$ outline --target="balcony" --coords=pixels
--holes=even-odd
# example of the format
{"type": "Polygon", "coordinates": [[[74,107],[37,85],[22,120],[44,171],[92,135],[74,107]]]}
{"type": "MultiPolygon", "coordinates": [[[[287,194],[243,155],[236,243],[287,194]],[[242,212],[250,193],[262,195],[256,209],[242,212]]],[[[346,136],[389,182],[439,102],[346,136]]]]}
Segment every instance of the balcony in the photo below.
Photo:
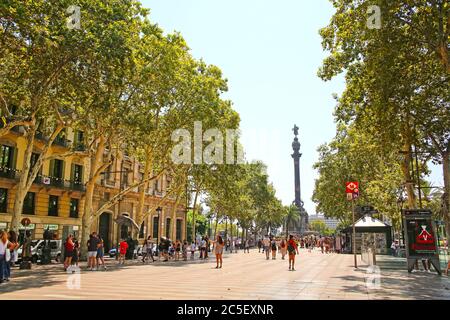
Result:
{"type": "Polygon", "coordinates": [[[73,145],[73,149],[74,151],[78,151],[82,152],[86,150],[86,148],[85,144],[81,143],[74,143],[73,145]]]}
{"type": "Polygon", "coordinates": [[[17,170],[7,167],[0,167],[0,177],[10,179],[18,180],[20,177],[20,172],[17,170]]]}
{"type": "Polygon", "coordinates": [[[38,131],[37,131],[35,135],[35,139],[40,140],[46,142],[48,141],[48,137],[45,136],[42,132],[38,131]]]}
{"type": "Polygon", "coordinates": [[[34,183],[41,185],[45,185],[45,186],[74,191],[85,192],[85,188],[84,184],[78,181],[66,180],[60,178],[47,176],[43,175],[38,175],[35,180],[34,183]]]}
{"type": "Polygon", "coordinates": [[[69,148],[70,146],[71,141],[67,140],[67,139],[59,137],[58,137],[54,140],[53,144],[56,145],[66,148],[69,148]]]}

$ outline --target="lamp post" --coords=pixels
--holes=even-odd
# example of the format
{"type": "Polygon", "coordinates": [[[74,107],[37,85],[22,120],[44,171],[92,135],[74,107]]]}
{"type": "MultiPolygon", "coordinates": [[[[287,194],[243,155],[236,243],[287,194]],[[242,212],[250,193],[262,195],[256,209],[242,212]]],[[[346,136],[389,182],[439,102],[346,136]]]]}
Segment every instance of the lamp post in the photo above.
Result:
{"type": "MultiPolygon", "coordinates": [[[[405,200],[405,199],[403,196],[403,189],[402,192],[400,194],[398,199],[397,200],[397,206],[400,212],[401,213],[402,213],[405,200]]],[[[399,241],[401,246],[404,245],[404,235],[403,228],[404,228],[403,224],[403,220],[402,216],[400,216],[401,224],[400,237],[399,241]]]]}
{"type": "Polygon", "coordinates": [[[159,246],[160,230],[159,226],[160,224],[160,215],[162,211],[162,208],[160,207],[159,206],[156,210],[156,211],[158,215],[158,227],[157,231],[158,229],[157,236],[157,249],[159,255],[159,246]]]}

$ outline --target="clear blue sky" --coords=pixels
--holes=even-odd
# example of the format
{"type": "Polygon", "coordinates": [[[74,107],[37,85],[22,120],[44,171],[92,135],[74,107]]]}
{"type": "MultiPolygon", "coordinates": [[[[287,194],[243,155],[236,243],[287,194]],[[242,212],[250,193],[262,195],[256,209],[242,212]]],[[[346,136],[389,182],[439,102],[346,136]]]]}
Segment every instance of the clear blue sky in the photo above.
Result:
{"type": "MultiPolygon", "coordinates": [[[[334,11],[329,0],[141,0],[144,6],[151,9],[151,20],[159,24],[166,33],[178,31],[183,35],[192,51],[193,56],[220,67],[229,82],[229,92],[224,96],[234,102],[234,108],[241,114],[241,128],[243,132],[243,141],[247,160],[259,159],[267,163],[269,176],[277,191],[277,195],[286,205],[294,201],[294,185],[292,152],[293,128],[294,122],[299,128],[302,155],[301,162],[301,181],[302,199],[309,214],[315,214],[315,206],[311,199],[317,173],[311,167],[317,159],[317,146],[328,141],[336,134],[332,115],[335,104],[331,93],[341,93],[344,88],[344,77],[339,77],[330,82],[324,82],[317,77],[317,70],[326,54],[322,50],[319,29],[327,25],[334,11]]],[[[440,170],[431,180],[440,186],[440,170]]]]}

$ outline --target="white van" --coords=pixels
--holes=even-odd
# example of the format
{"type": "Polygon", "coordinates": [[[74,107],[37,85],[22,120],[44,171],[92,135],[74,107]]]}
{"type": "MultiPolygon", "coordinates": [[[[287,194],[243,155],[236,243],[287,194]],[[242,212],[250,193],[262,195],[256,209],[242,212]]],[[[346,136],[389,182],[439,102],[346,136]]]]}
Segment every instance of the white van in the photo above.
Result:
{"type": "MultiPolygon", "coordinates": [[[[42,251],[44,247],[44,240],[32,240],[31,244],[31,248],[32,262],[36,263],[41,260],[42,255],[42,251]]],[[[62,240],[50,240],[51,257],[52,261],[53,259],[57,262],[61,261],[62,240]]],[[[22,259],[22,245],[18,250],[19,260],[18,258],[18,263],[20,263],[22,259]]]]}

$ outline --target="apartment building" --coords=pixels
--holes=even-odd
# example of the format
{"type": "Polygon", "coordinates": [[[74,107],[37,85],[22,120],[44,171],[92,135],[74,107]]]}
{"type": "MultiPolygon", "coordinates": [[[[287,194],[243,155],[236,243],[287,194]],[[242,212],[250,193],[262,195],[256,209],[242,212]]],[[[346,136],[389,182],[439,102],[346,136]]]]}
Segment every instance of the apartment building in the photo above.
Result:
{"type": "MultiPolygon", "coordinates": [[[[42,239],[45,229],[53,231],[56,237],[63,239],[70,233],[79,238],[82,224],[81,219],[83,214],[85,193],[85,184],[87,180],[87,159],[75,156],[46,160],[25,199],[22,215],[31,219],[31,225],[27,227],[32,233],[33,239],[42,239]]],[[[27,141],[24,137],[22,128],[16,127],[0,139],[0,229],[6,229],[10,227],[17,185],[23,165],[27,141]]],[[[143,166],[133,158],[123,154],[100,176],[95,189],[94,210],[98,208],[125,188],[138,182],[143,177],[143,166]]],[[[101,214],[92,225],[92,230],[100,233],[105,241],[106,250],[116,243],[120,237],[126,236],[130,230],[124,225],[118,225],[114,220],[120,215],[124,214],[136,220],[139,196],[137,188],[125,196],[116,204],[101,214]]],[[[150,235],[154,238],[162,235],[183,240],[186,234],[184,202],[176,208],[176,221],[172,221],[172,214],[175,203],[173,197],[164,201],[160,215],[155,211],[147,217],[141,227],[139,234],[141,239],[150,235]]],[[[55,140],[50,150],[52,155],[66,153],[71,145],[81,152],[85,149],[83,132],[67,128],[55,140]]],[[[165,193],[170,182],[170,177],[165,175],[149,184],[145,198],[145,212],[157,205],[165,193]]],[[[44,135],[37,133],[31,163],[33,167],[46,138],[44,135]]],[[[22,225],[21,232],[25,229],[22,225]]]]}

